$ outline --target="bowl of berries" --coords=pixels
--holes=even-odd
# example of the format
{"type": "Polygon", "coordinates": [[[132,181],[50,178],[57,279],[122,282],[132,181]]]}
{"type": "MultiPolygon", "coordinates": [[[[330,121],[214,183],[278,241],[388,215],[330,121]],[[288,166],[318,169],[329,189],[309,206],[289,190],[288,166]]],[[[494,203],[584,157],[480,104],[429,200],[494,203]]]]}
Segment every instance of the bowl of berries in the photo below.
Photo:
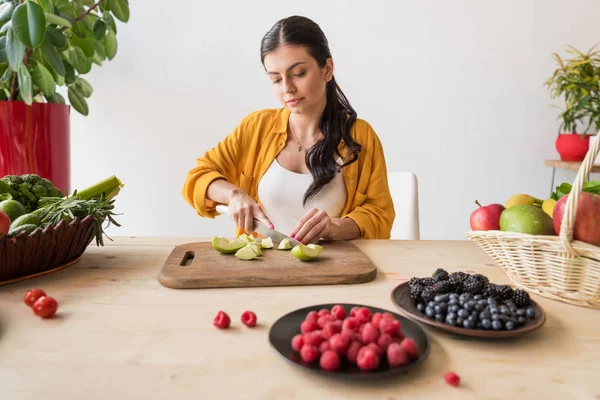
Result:
{"type": "Polygon", "coordinates": [[[373,379],[399,375],[419,365],[428,356],[430,345],[426,333],[420,325],[409,319],[383,309],[362,305],[341,303],[343,304],[320,304],[293,311],[283,316],[274,323],[269,332],[269,341],[276,352],[293,365],[319,374],[341,378],[360,379],[373,379]]]}
{"type": "Polygon", "coordinates": [[[467,336],[487,338],[502,338],[519,336],[540,328],[546,321],[545,311],[533,300],[525,290],[515,289],[508,285],[499,285],[489,282],[488,278],[481,274],[470,274],[460,271],[449,273],[440,267],[429,277],[414,277],[396,287],[391,294],[392,301],[404,315],[428,325],[453,333],[467,336]]]}

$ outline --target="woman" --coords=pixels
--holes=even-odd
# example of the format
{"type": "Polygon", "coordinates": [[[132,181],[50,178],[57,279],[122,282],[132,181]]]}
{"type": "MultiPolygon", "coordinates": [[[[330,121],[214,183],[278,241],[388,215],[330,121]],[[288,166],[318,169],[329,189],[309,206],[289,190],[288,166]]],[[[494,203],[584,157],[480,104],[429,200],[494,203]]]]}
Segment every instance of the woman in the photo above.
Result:
{"type": "Polygon", "coordinates": [[[237,226],[237,235],[252,232],[254,218],[307,245],[321,239],[389,239],[395,214],[389,190],[383,149],[376,134],[367,122],[360,120],[336,82],[333,73],[333,62],[326,37],[318,25],[306,17],[292,16],[276,23],[264,37],[261,44],[261,61],[272,84],[274,93],[284,108],[261,110],[248,115],[232,133],[197,161],[197,166],[189,172],[182,193],[187,202],[194,207],[199,215],[214,218],[218,213],[215,209],[216,204],[226,204],[237,226]]]}

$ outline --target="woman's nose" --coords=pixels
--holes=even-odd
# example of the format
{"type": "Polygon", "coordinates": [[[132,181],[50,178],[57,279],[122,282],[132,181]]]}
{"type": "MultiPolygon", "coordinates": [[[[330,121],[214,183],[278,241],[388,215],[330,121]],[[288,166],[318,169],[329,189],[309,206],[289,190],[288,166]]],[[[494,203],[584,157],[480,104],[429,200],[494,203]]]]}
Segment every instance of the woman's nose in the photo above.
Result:
{"type": "Polygon", "coordinates": [[[294,93],[296,89],[295,88],[291,83],[291,82],[286,79],[284,79],[283,82],[283,87],[284,93],[288,94],[289,93],[294,93]]]}

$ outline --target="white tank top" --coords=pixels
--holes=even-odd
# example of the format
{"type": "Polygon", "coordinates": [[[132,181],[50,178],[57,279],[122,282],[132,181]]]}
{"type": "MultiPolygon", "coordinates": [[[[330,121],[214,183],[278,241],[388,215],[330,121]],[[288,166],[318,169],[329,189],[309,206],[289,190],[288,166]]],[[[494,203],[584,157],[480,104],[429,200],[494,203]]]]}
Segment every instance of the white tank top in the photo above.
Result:
{"type": "MultiPolygon", "coordinates": [[[[327,184],[311,199],[303,206],[303,200],[304,194],[313,180],[312,175],[296,173],[288,170],[281,166],[275,158],[260,181],[258,187],[258,195],[266,214],[274,225],[276,230],[287,235],[291,234],[298,221],[312,208],[326,211],[331,218],[339,218],[347,199],[347,193],[343,176],[343,172],[336,173],[334,178],[327,184]]],[[[338,163],[343,162],[338,157],[338,163]]]]}

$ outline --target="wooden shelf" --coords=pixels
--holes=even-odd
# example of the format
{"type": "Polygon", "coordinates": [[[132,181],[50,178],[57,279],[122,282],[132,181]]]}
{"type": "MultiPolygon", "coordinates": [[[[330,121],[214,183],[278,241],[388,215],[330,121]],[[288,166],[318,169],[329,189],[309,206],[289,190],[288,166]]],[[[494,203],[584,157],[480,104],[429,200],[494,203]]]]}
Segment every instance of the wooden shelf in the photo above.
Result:
{"type": "MultiPolygon", "coordinates": [[[[552,168],[569,170],[578,171],[581,165],[581,161],[572,161],[550,160],[545,160],[545,165],[552,168]]],[[[600,165],[596,164],[592,167],[592,173],[600,173],[600,165]]]]}

